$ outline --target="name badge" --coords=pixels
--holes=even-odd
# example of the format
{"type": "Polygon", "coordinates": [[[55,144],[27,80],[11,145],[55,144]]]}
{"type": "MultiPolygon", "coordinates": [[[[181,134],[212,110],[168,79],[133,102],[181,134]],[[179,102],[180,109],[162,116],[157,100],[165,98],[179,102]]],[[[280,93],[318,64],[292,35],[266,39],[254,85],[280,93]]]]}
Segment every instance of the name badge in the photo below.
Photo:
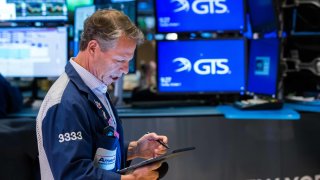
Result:
{"type": "Polygon", "coordinates": [[[94,166],[102,169],[109,170],[113,170],[115,168],[116,160],[116,156],[117,148],[114,149],[116,150],[109,150],[101,148],[98,148],[95,155],[94,160],[94,166]]]}

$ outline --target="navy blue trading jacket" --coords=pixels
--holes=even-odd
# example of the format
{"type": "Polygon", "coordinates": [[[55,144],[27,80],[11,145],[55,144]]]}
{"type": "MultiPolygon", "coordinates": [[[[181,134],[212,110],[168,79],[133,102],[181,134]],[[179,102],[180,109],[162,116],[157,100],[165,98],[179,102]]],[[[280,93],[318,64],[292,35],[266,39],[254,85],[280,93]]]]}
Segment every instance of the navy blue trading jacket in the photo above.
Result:
{"type": "Polygon", "coordinates": [[[97,102],[102,105],[98,98],[85,84],[71,64],[67,63],[65,73],[61,75],[49,90],[41,106],[37,119],[37,132],[41,178],[42,179],[106,179],[111,180],[115,179],[119,180],[121,175],[115,172],[120,168],[124,168],[126,163],[128,144],[124,145],[122,124],[113,105],[111,105],[117,124],[117,131],[119,134],[119,139],[116,137],[108,137],[103,134],[103,128],[108,126],[105,116],[110,117],[105,108],[97,106],[97,102]],[[108,171],[94,166],[94,158],[98,148],[110,150],[116,149],[116,156],[114,168],[108,171]],[[102,110],[107,114],[103,116],[102,110]]]}

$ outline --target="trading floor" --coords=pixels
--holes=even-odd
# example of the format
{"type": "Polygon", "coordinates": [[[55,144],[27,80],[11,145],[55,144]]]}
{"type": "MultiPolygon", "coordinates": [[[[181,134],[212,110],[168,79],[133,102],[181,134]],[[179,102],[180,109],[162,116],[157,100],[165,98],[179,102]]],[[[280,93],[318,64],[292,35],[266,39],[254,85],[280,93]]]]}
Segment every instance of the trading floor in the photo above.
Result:
{"type": "MultiPolygon", "coordinates": [[[[88,172],[107,174],[125,165],[119,149],[122,145],[122,136],[112,104],[116,107],[123,124],[125,141],[136,140],[149,131],[168,136],[170,151],[182,148],[195,147],[194,151],[189,151],[168,160],[169,170],[162,179],[167,180],[320,180],[320,0],[108,0],[0,0],[0,180],[39,180],[40,176],[36,130],[36,118],[42,103],[51,110],[41,110],[50,121],[39,121],[39,143],[45,146],[40,158],[51,161],[43,163],[49,166],[56,178],[61,170],[61,177],[67,178],[66,172],[77,177],[88,172]],[[74,144],[61,151],[56,149],[67,147],[61,142],[70,141],[69,135],[80,133],[79,137],[73,138],[71,142],[82,144],[83,134],[90,131],[90,139],[95,141],[86,144],[89,148],[75,148],[74,144]],[[80,158],[69,149],[82,151],[86,158],[80,158]],[[93,128],[87,131],[81,131],[89,123],[93,128]],[[108,168],[98,169],[100,161],[108,168]],[[74,174],[70,169],[80,171],[74,174]],[[54,141],[56,136],[62,141],[54,141]],[[83,166],[84,160],[89,168],[83,166]],[[115,147],[104,147],[111,144],[115,147]],[[108,152],[99,154],[101,150],[108,152]]],[[[141,156],[141,147],[132,150],[141,156]]],[[[139,163],[143,159],[136,159],[131,164],[139,163]]],[[[149,140],[153,134],[144,137],[149,140]]],[[[153,136],[156,141],[162,137],[153,136]]],[[[153,174],[148,171],[144,174],[153,174]]]]}

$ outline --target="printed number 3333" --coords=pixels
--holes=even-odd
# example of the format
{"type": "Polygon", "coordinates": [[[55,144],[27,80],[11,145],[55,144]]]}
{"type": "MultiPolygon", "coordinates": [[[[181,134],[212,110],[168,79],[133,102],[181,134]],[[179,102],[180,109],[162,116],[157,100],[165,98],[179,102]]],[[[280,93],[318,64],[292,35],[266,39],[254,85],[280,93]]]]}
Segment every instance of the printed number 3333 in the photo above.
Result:
{"type": "Polygon", "coordinates": [[[70,132],[70,133],[68,132],[63,134],[59,134],[58,136],[59,140],[60,143],[65,142],[77,140],[81,140],[82,138],[82,136],[81,131],[77,131],[79,132],[70,132]]]}

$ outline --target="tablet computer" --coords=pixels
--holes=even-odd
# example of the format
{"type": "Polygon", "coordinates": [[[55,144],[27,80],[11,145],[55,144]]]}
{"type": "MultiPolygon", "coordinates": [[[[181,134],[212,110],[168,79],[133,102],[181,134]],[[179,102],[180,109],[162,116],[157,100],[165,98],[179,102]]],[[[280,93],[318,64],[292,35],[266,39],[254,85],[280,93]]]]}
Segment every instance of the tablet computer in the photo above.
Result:
{"type": "Polygon", "coordinates": [[[119,170],[118,173],[123,174],[127,174],[125,173],[130,172],[140,167],[141,167],[152,164],[152,163],[164,161],[170,158],[175,157],[178,155],[188,151],[194,150],[196,148],[194,147],[187,147],[185,148],[177,149],[162,155],[157,157],[145,160],[139,163],[135,164],[123,169],[119,170]]]}

